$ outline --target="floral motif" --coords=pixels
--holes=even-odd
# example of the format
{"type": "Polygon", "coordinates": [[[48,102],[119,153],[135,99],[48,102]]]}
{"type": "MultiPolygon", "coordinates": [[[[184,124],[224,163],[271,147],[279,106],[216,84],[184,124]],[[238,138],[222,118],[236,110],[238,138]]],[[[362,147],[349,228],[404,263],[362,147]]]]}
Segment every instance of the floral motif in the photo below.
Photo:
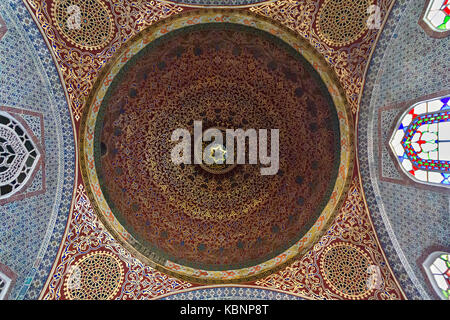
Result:
{"type": "MultiPolygon", "coordinates": [[[[115,295],[114,299],[148,299],[189,288],[193,286],[189,283],[166,275],[143,263],[130,255],[106,230],[96,215],[86,194],[83,184],[79,184],[76,189],[76,194],[73,211],[68,228],[68,232],[63,243],[62,255],[65,259],[59,261],[42,295],[44,300],[61,299],[67,298],[65,292],[69,280],[75,288],[81,283],[77,279],[77,274],[83,270],[76,268],[77,262],[92,252],[101,251],[107,251],[119,259],[123,267],[124,274],[120,289],[115,295]]],[[[78,296],[84,296],[81,291],[78,296]]]]}
{"type": "MultiPolygon", "coordinates": [[[[346,199],[338,215],[326,234],[318,241],[310,251],[286,268],[274,274],[255,282],[258,287],[282,290],[301,296],[317,299],[348,299],[347,293],[331,288],[325,279],[326,275],[321,262],[325,253],[329,247],[345,245],[364,252],[362,256],[364,260],[379,268],[381,280],[375,288],[369,292],[362,292],[361,299],[378,299],[382,300],[403,299],[404,295],[393,276],[389,267],[386,263],[372,228],[363,196],[361,192],[360,180],[357,174],[353,177],[352,185],[348,193],[346,199]]],[[[361,284],[363,280],[362,274],[363,268],[359,267],[359,280],[361,284]]],[[[371,277],[366,268],[366,282],[371,277]]],[[[367,263],[359,263],[360,267],[367,263]]]]}
{"type": "MultiPolygon", "coordinates": [[[[353,151],[352,147],[350,114],[342,91],[337,83],[334,75],[328,68],[326,64],[307,43],[299,39],[287,29],[281,26],[244,12],[214,10],[216,11],[204,11],[202,15],[198,17],[198,12],[187,13],[145,31],[118,54],[113,64],[106,68],[88,102],[89,107],[84,116],[82,123],[81,155],[82,171],[88,184],[89,195],[95,200],[94,205],[101,218],[113,234],[120,239],[124,239],[124,245],[147,263],[156,263],[157,268],[186,279],[193,279],[204,282],[212,281],[217,283],[248,280],[264,275],[268,271],[286,263],[305,250],[319,237],[335,212],[341,201],[345,190],[348,186],[349,176],[353,151]],[[239,25],[250,26],[270,33],[276,36],[298,52],[317,70],[327,88],[336,108],[339,120],[340,140],[340,159],[337,179],[332,192],[315,223],[310,226],[302,238],[288,246],[283,252],[263,262],[259,261],[249,266],[229,268],[225,270],[212,270],[208,268],[187,266],[166,258],[155,259],[160,255],[153,254],[148,248],[141,246],[134,233],[130,233],[112,212],[101,187],[95,163],[95,156],[98,152],[101,145],[94,142],[97,120],[102,102],[108,90],[109,85],[126,63],[150,41],[155,41],[168,32],[178,32],[184,28],[205,23],[231,23],[239,25]]],[[[319,128],[317,124],[309,127],[314,130],[319,128]]],[[[296,184],[301,184],[301,179],[294,179],[296,184]]],[[[156,124],[166,119],[152,121],[156,124]]],[[[288,74],[288,78],[292,79],[295,75],[288,74]]],[[[134,91],[130,90],[131,97],[135,95],[134,91]]],[[[275,227],[271,232],[277,232],[275,227]]],[[[239,242],[237,238],[237,244],[239,248],[239,242]]],[[[173,54],[177,55],[175,50],[173,54]]]]}
{"type": "MultiPolygon", "coordinates": [[[[132,36],[147,26],[181,11],[181,7],[171,4],[154,1],[104,0],[94,0],[101,2],[103,6],[110,8],[111,21],[112,27],[117,31],[112,33],[113,37],[110,41],[105,41],[106,46],[92,51],[68,44],[64,36],[60,34],[53,22],[53,18],[47,13],[51,11],[48,2],[37,0],[26,0],[30,5],[45,36],[50,43],[49,47],[53,52],[59,65],[66,87],[72,113],[76,123],[80,118],[86,97],[92,88],[93,83],[100,70],[122,44],[132,36]]],[[[99,43],[89,38],[89,34],[84,34],[85,43],[99,43]]],[[[66,19],[64,15],[61,19],[66,19]]]]}
{"type": "MultiPolygon", "coordinates": [[[[379,30],[377,29],[370,29],[353,42],[340,47],[335,47],[330,45],[323,41],[319,35],[318,26],[318,13],[320,9],[322,1],[308,0],[282,0],[276,2],[250,8],[249,10],[274,20],[279,21],[305,38],[325,57],[327,61],[332,67],[338,76],[340,81],[346,92],[348,100],[351,106],[352,112],[356,114],[358,109],[358,100],[362,89],[363,79],[367,62],[379,30]]],[[[383,19],[392,1],[390,0],[382,0],[377,3],[380,10],[380,15],[383,19]]],[[[347,1],[342,0],[343,5],[346,5],[347,1]]],[[[365,15],[365,11],[360,14],[365,15]]]]}

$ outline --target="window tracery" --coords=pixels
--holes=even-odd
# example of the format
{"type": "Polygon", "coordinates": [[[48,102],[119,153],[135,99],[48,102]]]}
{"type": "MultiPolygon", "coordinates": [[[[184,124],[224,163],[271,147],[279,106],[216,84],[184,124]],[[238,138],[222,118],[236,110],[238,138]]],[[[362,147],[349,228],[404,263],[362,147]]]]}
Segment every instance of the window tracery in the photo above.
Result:
{"type": "Polygon", "coordinates": [[[450,254],[447,252],[437,251],[430,254],[423,264],[424,268],[433,288],[441,299],[450,300],[450,259],[449,261],[450,254]]]}
{"type": "Polygon", "coordinates": [[[450,35],[450,0],[429,0],[424,9],[424,11],[420,19],[419,23],[430,36],[438,38],[444,37],[450,35]]]}
{"type": "Polygon", "coordinates": [[[4,300],[6,297],[6,293],[7,293],[12,281],[9,277],[4,274],[5,273],[0,272],[0,300],[4,300]]]}
{"type": "Polygon", "coordinates": [[[0,112],[0,199],[8,198],[20,190],[27,182],[31,176],[37,164],[40,157],[39,151],[30,136],[21,124],[9,114],[5,112],[0,112]]]}
{"type": "Polygon", "coordinates": [[[403,171],[412,179],[418,182],[448,187],[450,186],[450,108],[449,104],[450,96],[420,102],[415,104],[403,114],[398,123],[390,141],[390,145],[403,171]]]}

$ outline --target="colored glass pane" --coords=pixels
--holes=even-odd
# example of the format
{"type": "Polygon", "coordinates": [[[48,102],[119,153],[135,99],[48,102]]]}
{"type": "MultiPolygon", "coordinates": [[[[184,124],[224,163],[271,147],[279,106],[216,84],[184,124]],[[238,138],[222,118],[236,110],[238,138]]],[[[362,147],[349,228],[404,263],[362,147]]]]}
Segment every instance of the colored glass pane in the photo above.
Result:
{"type": "Polygon", "coordinates": [[[450,30],[450,0],[435,0],[430,2],[427,9],[423,19],[433,30],[441,32],[450,30]]]}
{"type": "Polygon", "coordinates": [[[412,178],[419,181],[435,184],[450,186],[450,108],[449,104],[450,96],[418,103],[411,107],[400,119],[390,141],[391,148],[396,156],[402,169],[412,178]]]}
{"type": "Polygon", "coordinates": [[[6,295],[7,292],[11,283],[11,279],[7,276],[4,273],[0,272],[0,300],[1,300],[5,299],[6,295]]]}
{"type": "Polygon", "coordinates": [[[427,259],[424,264],[424,267],[431,283],[433,287],[436,292],[442,299],[449,300],[450,298],[450,268],[449,253],[445,252],[433,252],[427,259]]]}

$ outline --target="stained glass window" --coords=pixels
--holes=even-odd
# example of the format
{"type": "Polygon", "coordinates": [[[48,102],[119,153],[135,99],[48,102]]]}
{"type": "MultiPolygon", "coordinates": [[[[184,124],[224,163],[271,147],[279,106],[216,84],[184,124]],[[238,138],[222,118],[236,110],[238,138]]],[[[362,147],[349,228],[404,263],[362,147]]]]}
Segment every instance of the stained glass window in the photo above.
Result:
{"type": "Polygon", "coordinates": [[[424,15],[423,19],[431,29],[435,30],[433,31],[444,32],[450,30],[450,0],[433,0],[429,2],[429,3],[424,15]]]}
{"type": "Polygon", "coordinates": [[[0,300],[1,300],[5,299],[6,295],[6,294],[11,283],[11,279],[7,276],[1,272],[0,273],[0,300]]]}
{"type": "Polygon", "coordinates": [[[29,133],[20,123],[9,114],[4,112],[0,112],[0,199],[8,198],[25,186],[27,181],[31,177],[40,157],[40,154],[29,133]]]}
{"type": "Polygon", "coordinates": [[[425,261],[423,265],[431,283],[434,289],[440,298],[446,300],[450,300],[450,266],[449,253],[445,252],[433,252],[425,261]]]}
{"type": "Polygon", "coordinates": [[[404,113],[398,123],[390,141],[390,145],[401,167],[406,174],[415,181],[432,184],[436,184],[440,186],[450,187],[450,106],[449,104],[450,96],[449,96],[417,103],[404,113]]]}

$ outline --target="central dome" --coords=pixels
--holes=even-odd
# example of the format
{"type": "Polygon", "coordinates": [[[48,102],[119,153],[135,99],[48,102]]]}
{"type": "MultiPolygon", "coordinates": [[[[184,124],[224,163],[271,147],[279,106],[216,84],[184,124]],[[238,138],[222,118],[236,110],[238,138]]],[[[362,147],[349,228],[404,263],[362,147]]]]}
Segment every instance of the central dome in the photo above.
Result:
{"type": "MultiPolygon", "coordinates": [[[[173,270],[203,270],[207,273],[252,267],[278,257],[298,242],[307,243],[312,237],[308,233],[317,222],[330,200],[334,203],[341,193],[334,188],[344,186],[337,182],[341,160],[341,132],[335,103],[320,75],[298,51],[278,37],[261,29],[240,24],[220,22],[189,25],[167,32],[151,40],[139,39],[135,43],[146,43],[139,50],[129,49],[108,69],[117,73],[112,77],[107,75],[100,79],[101,85],[86,121],[88,127],[95,122],[92,159],[95,166],[91,167],[89,154],[86,160],[94,178],[87,177],[100,210],[105,217],[110,228],[116,230],[126,244],[158,266],[170,266],[173,270]],[[212,127],[224,133],[228,129],[267,130],[267,155],[271,157],[271,129],[279,129],[279,170],[273,175],[261,175],[262,163],[250,164],[247,153],[245,164],[222,164],[231,152],[226,143],[202,144],[202,150],[213,161],[209,164],[177,164],[171,161],[171,151],[178,144],[170,139],[177,128],[189,131],[191,142],[195,144],[194,123],[202,123],[201,133],[212,127]],[[91,114],[97,114],[92,122],[89,118],[91,114]]],[[[86,138],[90,140],[89,127],[86,138]]]]}
{"type": "Polygon", "coordinates": [[[130,233],[153,251],[179,263],[207,269],[224,269],[244,267],[272,258],[286,249],[303,236],[319,216],[330,195],[335,182],[339,160],[339,128],[335,108],[325,86],[311,66],[303,58],[270,34],[247,27],[229,24],[211,25],[181,29],[157,40],[133,57],[116,77],[110,87],[108,98],[103,101],[104,119],[99,125],[102,129],[97,142],[102,144],[103,155],[98,154],[96,165],[103,181],[101,186],[114,213],[130,233]],[[177,144],[171,141],[172,132],[181,127],[193,132],[193,121],[202,120],[204,128],[213,127],[237,129],[280,129],[280,167],[276,176],[261,176],[259,165],[236,165],[232,170],[220,175],[214,174],[213,165],[175,165],[170,158],[172,148],[177,144]]]}

